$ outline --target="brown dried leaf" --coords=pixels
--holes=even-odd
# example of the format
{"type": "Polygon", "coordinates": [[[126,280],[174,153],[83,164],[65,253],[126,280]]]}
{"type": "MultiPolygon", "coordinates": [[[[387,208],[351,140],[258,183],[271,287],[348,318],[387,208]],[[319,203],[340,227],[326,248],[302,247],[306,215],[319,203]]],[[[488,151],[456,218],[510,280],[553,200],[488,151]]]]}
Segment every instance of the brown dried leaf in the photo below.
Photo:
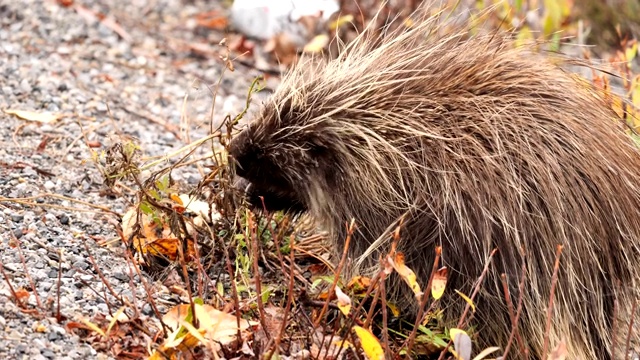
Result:
{"type": "MultiPolygon", "coordinates": [[[[171,309],[168,313],[163,316],[163,322],[173,331],[162,344],[158,352],[154,352],[149,359],[162,359],[160,352],[170,356],[191,349],[200,344],[206,345],[216,350],[221,345],[226,345],[236,340],[238,331],[237,320],[235,316],[218,310],[208,305],[202,305],[195,303],[195,314],[199,324],[198,330],[190,323],[193,321],[190,315],[190,304],[181,304],[171,309]]],[[[240,329],[241,333],[245,331],[258,323],[245,320],[240,321],[240,329]]]]}
{"type": "Polygon", "coordinates": [[[23,120],[32,121],[47,124],[51,124],[57,122],[63,116],[60,114],[55,114],[48,112],[41,112],[29,111],[13,109],[5,109],[4,111],[6,114],[13,115],[23,120]]]}

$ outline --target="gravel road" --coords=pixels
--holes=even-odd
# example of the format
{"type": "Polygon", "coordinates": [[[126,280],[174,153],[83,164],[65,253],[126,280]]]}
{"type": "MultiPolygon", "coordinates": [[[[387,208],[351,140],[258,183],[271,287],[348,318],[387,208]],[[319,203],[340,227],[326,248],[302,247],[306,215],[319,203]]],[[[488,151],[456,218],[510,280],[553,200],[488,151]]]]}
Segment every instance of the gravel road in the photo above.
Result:
{"type": "MultiPolygon", "coordinates": [[[[211,86],[216,85],[224,65],[216,55],[222,34],[196,27],[194,16],[220,6],[218,2],[167,0],[100,1],[84,0],[74,2],[82,7],[65,7],[52,0],[1,0],[0,5],[0,198],[0,260],[14,289],[31,289],[17,244],[46,313],[39,317],[22,312],[14,303],[5,276],[0,274],[0,359],[100,359],[109,358],[85,344],[54,319],[60,275],[60,307],[63,315],[75,322],[109,310],[101,298],[104,287],[84,249],[83,238],[95,261],[116,292],[130,297],[129,271],[119,252],[120,245],[102,246],[96,242],[118,239],[113,225],[119,218],[101,211],[85,212],[72,209],[91,209],[78,203],[45,195],[53,193],[101,206],[122,214],[128,205],[124,200],[101,195],[102,178],[90,159],[88,143],[97,151],[107,148],[112,134],[121,133],[137,138],[146,155],[162,155],[186,145],[188,139],[178,130],[188,124],[191,141],[207,133],[212,103],[211,86]],[[55,124],[27,121],[1,111],[7,109],[46,112],[62,116],[55,124]],[[6,199],[33,197],[38,206],[19,204],[6,199]],[[102,23],[95,17],[96,12],[108,17],[102,23]],[[199,53],[189,49],[199,43],[199,53]],[[121,27],[109,25],[111,19],[121,27]]],[[[216,99],[215,118],[220,119],[227,113],[236,114],[243,108],[245,95],[257,71],[237,66],[236,72],[226,74],[216,99]]],[[[196,170],[180,173],[176,180],[192,184],[201,180],[196,170]]],[[[37,298],[32,291],[28,303],[36,306],[37,298]]],[[[151,309],[147,306],[142,309],[150,314],[151,309]]]]}

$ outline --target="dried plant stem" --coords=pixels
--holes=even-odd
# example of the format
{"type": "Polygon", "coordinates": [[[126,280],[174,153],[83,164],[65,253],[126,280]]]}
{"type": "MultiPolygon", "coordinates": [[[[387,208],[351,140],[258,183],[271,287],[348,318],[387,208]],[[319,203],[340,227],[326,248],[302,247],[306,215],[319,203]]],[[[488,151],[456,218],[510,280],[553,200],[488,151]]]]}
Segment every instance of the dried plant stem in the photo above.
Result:
{"type": "MultiPolygon", "coordinates": [[[[505,296],[505,301],[507,305],[509,315],[513,327],[517,327],[517,321],[515,317],[511,296],[508,285],[507,275],[503,273],[501,276],[504,294],[505,296]]],[[[520,336],[520,332],[516,330],[515,334],[516,340],[520,347],[521,352],[525,351],[524,345],[520,336]]]]}
{"type": "Polygon", "coordinates": [[[420,306],[413,328],[407,341],[407,354],[411,355],[411,351],[413,347],[415,338],[417,334],[417,330],[420,323],[421,323],[425,308],[431,292],[431,288],[433,279],[437,270],[441,254],[441,247],[437,247],[435,251],[436,253],[432,268],[430,277],[427,285],[424,289],[420,306]]]}
{"type": "MultiPolygon", "coordinates": [[[[61,276],[61,267],[63,260],[63,255],[62,250],[59,250],[58,253],[59,258],[58,259],[58,274],[56,292],[56,303],[57,301],[56,308],[56,318],[60,323],[62,320],[62,316],[60,310],[60,298],[61,276]]],[[[106,302],[107,304],[108,306],[108,302],[106,302]]]]}
{"type": "Polygon", "coordinates": [[[542,358],[545,359],[547,358],[547,354],[549,343],[549,333],[551,325],[552,314],[554,297],[555,292],[555,288],[557,284],[560,258],[563,247],[562,245],[558,245],[557,248],[553,274],[552,278],[551,289],[550,293],[549,304],[547,308],[547,315],[543,347],[543,354],[542,358]]]}
{"type": "Polygon", "coordinates": [[[16,303],[19,307],[23,307],[23,303],[22,302],[15,291],[4,269],[4,265],[0,260],[0,271],[5,279],[5,280],[12,295],[16,302],[16,303]]]}
{"type": "Polygon", "coordinates": [[[34,282],[28,270],[24,256],[24,255],[21,248],[21,242],[17,239],[13,233],[11,233],[12,238],[18,243],[18,246],[17,246],[22,265],[28,280],[33,290],[33,291],[36,301],[38,308],[42,309],[42,304],[37,290],[34,282]]]}
{"type": "Polygon", "coordinates": [[[268,333],[264,316],[265,311],[264,309],[264,305],[262,301],[262,295],[261,280],[258,263],[259,253],[259,243],[257,233],[257,229],[258,225],[254,220],[253,213],[247,212],[248,225],[251,233],[250,239],[251,239],[252,252],[253,256],[252,262],[254,275],[254,280],[257,296],[257,302],[259,315],[259,319],[263,329],[265,329],[265,333],[268,339],[271,340],[271,334],[268,333]]]}
{"type": "Polygon", "coordinates": [[[385,358],[388,359],[391,352],[389,341],[388,332],[388,319],[386,297],[386,288],[385,286],[387,273],[385,270],[381,275],[381,279],[379,283],[381,298],[383,331],[382,332],[383,341],[385,352],[385,358]]]}
{"type": "MultiPolygon", "coordinates": [[[[102,282],[112,295],[123,304],[125,303],[118,294],[114,291],[109,282],[105,277],[97,264],[94,259],[87,245],[84,237],[80,237],[82,241],[88,257],[94,268],[94,269],[100,278],[102,282]]],[[[108,304],[106,297],[104,301],[108,304]]]]}
{"type": "MultiPolygon", "coordinates": [[[[187,292],[191,309],[192,309],[192,315],[193,319],[192,324],[196,329],[199,327],[199,322],[197,316],[195,304],[193,298],[189,276],[187,268],[187,262],[185,257],[184,250],[182,245],[178,245],[177,248],[180,261],[179,262],[182,273],[184,279],[187,292]]],[[[184,243],[186,247],[186,239],[182,239],[181,243],[184,243]]]]}
{"type": "Polygon", "coordinates": [[[238,339],[242,339],[240,330],[241,328],[241,316],[239,306],[239,300],[235,278],[233,270],[230,259],[228,250],[226,246],[223,246],[223,248],[225,259],[225,263],[227,271],[230,277],[231,288],[232,290],[232,294],[234,302],[234,309],[236,317],[237,325],[237,335],[238,339]]]}
{"type": "Polygon", "coordinates": [[[517,326],[519,318],[521,313],[522,307],[524,286],[525,282],[526,274],[526,262],[523,256],[523,260],[521,270],[521,275],[519,285],[518,300],[518,304],[515,316],[511,323],[513,323],[512,330],[509,337],[503,356],[504,359],[507,359],[507,355],[510,349],[512,342],[517,331],[517,326]]]}
{"type": "MultiPolygon", "coordinates": [[[[472,302],[473,301],[479,290],[486,275],[488,271],[489,266],[494,255],[497,250],[498,249],[494,249],[490,254],[488,259],[482,272],[479,278],[472,294],[470,298],[472,302]]],[[[462,315],[457,325],[457,328],[461,328],[464,324],[466,316],[470,308],[470,304],[467,303],[464,310],[462,315]]],[[[441,352],[438,360],[444,359],[444,356],[449,347],[452,343],[452,339],[450,339],[447,345],[441,352]]]]}
{"type": "Polygon", "coordinates": [[[319,314],[314,322],[314,328],[318,326],[324,315],[327,310],[331,297],[334,293],[338,282],[347,257],[349,246],[353,232],[355,228],[355,221],[353,218],[350,224],[347,229],[347,234],[345,242],[341,259],[335,272],[333,281],[328,293],[327,299],[323,308],[319,314]]]}

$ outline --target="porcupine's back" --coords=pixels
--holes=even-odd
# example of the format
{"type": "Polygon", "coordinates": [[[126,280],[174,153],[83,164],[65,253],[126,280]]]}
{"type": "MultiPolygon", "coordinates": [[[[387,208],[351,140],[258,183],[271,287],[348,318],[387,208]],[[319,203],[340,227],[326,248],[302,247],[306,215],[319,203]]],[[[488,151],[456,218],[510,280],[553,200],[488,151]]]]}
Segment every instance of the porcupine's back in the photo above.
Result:
{"type": "MultiPolygon", "coordinates": [[[[288,185],[269,184],[269,178],[248,174],[258,190],[270,190],[285,199],[293,199],[331,229],[339,247],[345,237],[345,223],[355,217],[359,230],[352,240],[351,255],[360,260],[358,270],[376,266],[380,252],[386,253],[389,243],[388,233],[403,214],[407,217],[401,233],[400,249],[423,282],[428,279],[436,245],[442,245],[442,261],[449,269],[448,289],[460,289],[470,296],[472,283],[477,279],[492,248],[499,249],[480,295],[476,317],[483,339],[490,345],[505,345],[511,328],[500,285],[500,273],[507,273],[514,304],[517,300],[522,248],[526,250],[527,278],[523,299],[524,312],[519,325],[522,336],[539,358],[557,244],[564,245],[554,305],[551,346],[565,336],[570,353],[588,359],[607,359],[614,292],[623,306],[633,303],[631,289],[637,284],[640,230],[640,155],[633,143],[620,129],[611,110],[597,92],[538,55],[523,49],[514,49],[508,40],[496,34],[469,38],[465,32],[433,32],[428,19],[407,32],[395,34],[373,49],[366,35],[337,60],[312,68],[302,64],[288,76],[243,136],[270,158],[270,170],[263,171],[288,185]],[[622,288],[616,291],[612,284],[619,279],[622,288]]],[[[465,302],[450,293],[444,303],[457,303],[444,314],[456,318],[465,302]]],[[[391,288],[412,297],[400,284],[391,288]]]]}

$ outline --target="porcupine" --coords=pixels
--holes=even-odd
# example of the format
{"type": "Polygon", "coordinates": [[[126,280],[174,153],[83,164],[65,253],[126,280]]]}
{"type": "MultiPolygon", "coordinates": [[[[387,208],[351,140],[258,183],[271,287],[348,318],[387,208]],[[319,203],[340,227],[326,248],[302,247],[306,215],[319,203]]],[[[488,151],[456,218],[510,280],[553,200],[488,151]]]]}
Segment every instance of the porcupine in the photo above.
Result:
{"type": "MultiPolygon", "coordinates": [[[[397,28],[381,40],[365,30],[332,61],[300,60],[243,131],[228,145],[236,173],[248,185],[246,195],[254,207],[309,214],[328,229],[338,254],[342,250],[349,220],[355,218],[357,229],[352,238],[349,253],[361,273],[378,265],[379,254],[388,252],[392,233],[403,217],[399,249],[422,282],[429,279],[437,245],[442,247],[442,264],[448,267],[447,291],[441,301],[450,324],[455,325],[465,303],[453,292],[455,288],[470,296],[492,250],[497,249],[476,300],[474,318],[480,346],[506,346],[512,327],[505,303],[500,274],[506,273],[514,307],[520,294],[523,308],[517,328],[532,359],[541,359],[557,244],[563,245],[549,333],[549,350],[564,339],[570,359],[611,359],[614,298],[618,301],[619,315],[633,303],[640,274],[640,190],[640,152],[599,90],[562,68],[559,63],[524,46],[515,46],[511,37],[499,33],[470,35],[463,26],[444,28],[435,17],[423,17],[408,29],[397,28]],[[526,285],[521,295],[518,288],[523,261],[526,265],[526,285]]],[[[402,285],[389,288],[402,290],[397,299],[413,297],[402,285]]],[[[512,345],[509,358],[519,358],[519,344],[512,345]]]]}

